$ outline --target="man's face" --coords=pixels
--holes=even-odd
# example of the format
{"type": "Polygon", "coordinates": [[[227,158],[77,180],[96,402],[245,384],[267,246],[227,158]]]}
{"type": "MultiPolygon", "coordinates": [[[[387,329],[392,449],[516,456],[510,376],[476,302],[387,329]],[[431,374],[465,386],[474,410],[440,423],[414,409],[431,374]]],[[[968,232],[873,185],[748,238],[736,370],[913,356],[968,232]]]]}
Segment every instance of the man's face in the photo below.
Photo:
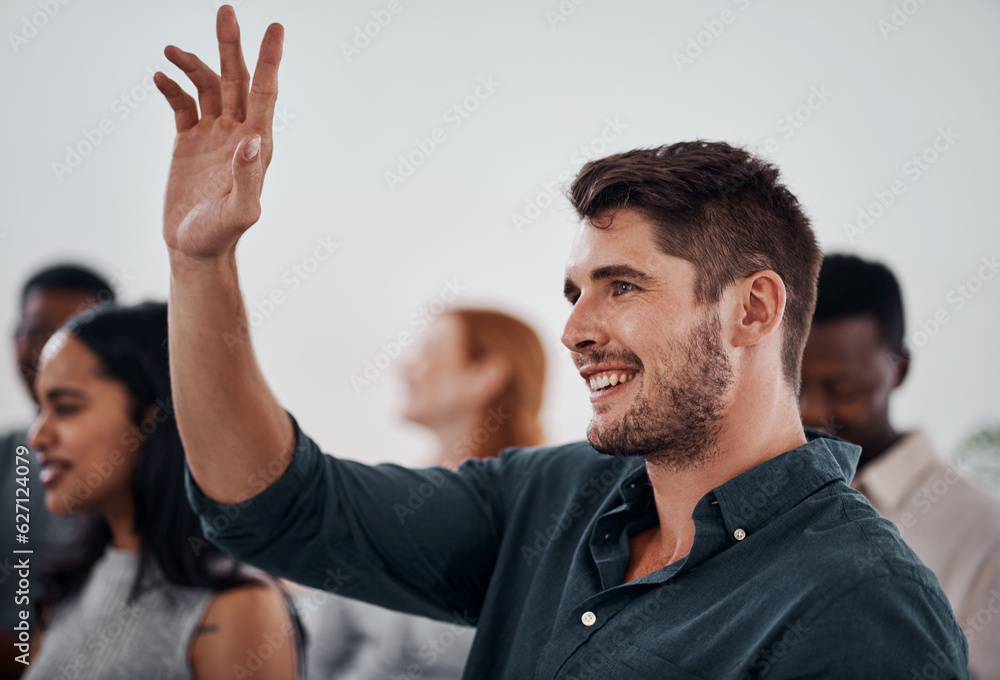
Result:
{"type": "Polygon", "coordinates": [[[566,298],[574,305],[561,340],[574,354],[582,377],[588,383],[594,414],[588,430],[588,440],[597,451],[622,455],[640,455],[680,470],[704,462],[714,450],[712,444],[725,411],[728,389],[732,381],[732,368],[723,344],[717,304],[699,305],[695,298],[696,271],[692,262],[661,253],[654,242],[654,226],[635,211],[620,210],[605,230],[584,223],[576,236],[567,265],[566,298]]]}
{"type": "Polygon", "coordinates": [[[869,314],[813,324],[803,355],[800,407],[804,425],[839,436],[866,449],[882,436],[888,425],[888,403],[890,393],[901,380],[899,359],[889,351],[881,337],[877,321],[869,314]]]}
{"type": "Polygon", "coordinates": [[[25,385],[37,403],[34,386],[40,352],[50,336],[74,315],[91,307],[98,301],[95,297],[83,291],[60,288],[35,288],[30,290],[25,300],[22,319],[15,334],[15,346],[19,371],[25,385]]]}

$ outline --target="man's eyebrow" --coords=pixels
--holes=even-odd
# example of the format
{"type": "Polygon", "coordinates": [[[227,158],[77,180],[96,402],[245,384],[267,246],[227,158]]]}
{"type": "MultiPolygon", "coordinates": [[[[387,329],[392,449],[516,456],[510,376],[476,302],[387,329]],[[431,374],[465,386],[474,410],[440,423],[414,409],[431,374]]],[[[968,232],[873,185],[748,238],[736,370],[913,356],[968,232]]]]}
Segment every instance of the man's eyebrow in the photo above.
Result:
{"type": "MultiPolygon", "coordinates": [[[[653,280],[652,276],[624,264],[617,264],[601,266],[591,271],[590,278],[595,281],[611,279],[627,279],[632,282],[640,284],[647,284],[653,280]]],[[[568,297],[573,293],[579,290],[578,286],[567,276],[564,283],[564,296],[568,297]]]]}
{"type": "Polygon", "coordinates": [[[653,277],[645,273],[635,269],[628,265],[620,264],[599,267],[591,271],[591,279],[596,280],[617,279],[619,278],[628,279],[637,283],[648,283],[653,280],[653,277]]]}

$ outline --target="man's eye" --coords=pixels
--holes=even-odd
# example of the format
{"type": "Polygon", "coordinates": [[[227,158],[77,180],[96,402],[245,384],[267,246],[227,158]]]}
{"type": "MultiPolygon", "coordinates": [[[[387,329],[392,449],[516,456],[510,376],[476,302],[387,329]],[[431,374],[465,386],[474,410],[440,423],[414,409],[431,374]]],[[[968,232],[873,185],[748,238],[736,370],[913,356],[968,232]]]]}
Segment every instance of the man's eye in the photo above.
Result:
{"type": "Polygon", "coordinates": [[[635,289],[635,284],[630,283],[622,281],[617,281],[613,284],[615,295],[621,295],[635,289]]]}
{"type": "Polygon", "coordinates": [[[71,415],[76,413],[80,411],[80,406],[76,404],[60,404],[54,406],[53,409],[54,412],[59,415],[71,415]]]}
{"type": "Polygon", "coordinates": [[[29,340],[33,342],[45,342],[54,332],[46,328],[22,328],[17,330],[17,337],[29,340]]]}
{"type": "Polygon", "coordinates": [[[867,388],[863,386],[839,386],[831,390],[830,395],[833,399],[841,401],[850,401],[865,396],[867,392],[867,388]]]}

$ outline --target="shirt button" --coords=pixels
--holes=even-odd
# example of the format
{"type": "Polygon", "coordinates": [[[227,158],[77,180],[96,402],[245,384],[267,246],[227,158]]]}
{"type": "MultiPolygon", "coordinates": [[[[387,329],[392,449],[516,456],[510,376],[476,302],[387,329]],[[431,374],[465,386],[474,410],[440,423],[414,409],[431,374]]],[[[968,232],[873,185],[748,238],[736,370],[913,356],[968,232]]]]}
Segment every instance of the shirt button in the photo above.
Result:
{"type": "Polygon", "coordinates": [[[734,532],[734,536],[738,541],[742,541],[746,536],[746,532],[741,528],[737,528],[734,532]]]}
{"type": "Polygon", "coordinates": [[[610,538],[610,534],[608,533],[606,533],[604,537],[605,539],[606,540],[610,538]]]}
{"type": "Polygon", "coordinates": [[[581,618],[583,624],[588,627],[594,625],[596,622],[596,615],[592,612],[588,611],[583,614],[581,618]]]}

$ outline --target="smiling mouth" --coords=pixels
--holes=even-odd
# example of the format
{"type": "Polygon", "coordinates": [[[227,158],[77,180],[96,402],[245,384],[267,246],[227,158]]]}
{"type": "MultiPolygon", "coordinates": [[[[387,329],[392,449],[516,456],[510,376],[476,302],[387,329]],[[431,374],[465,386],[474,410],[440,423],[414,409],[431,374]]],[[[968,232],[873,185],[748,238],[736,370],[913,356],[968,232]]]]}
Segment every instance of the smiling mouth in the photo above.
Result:
{"type": "Polygon", "coordinates": [[[597,392],[625,383],[634,378],[637,373],[631,373],[623,371],[607,371],[592,375],[589,379],[589,386],[592,393],[597,392]]]}
{"type": "Polygon", "coordinates": [[[61,478],[65,472],[69,470],[72,466],[67,463],[59,461],[49,461],[42,465],[42,470],[39,479],[43,486],[49,486],[53,484],[61,478]]]}

